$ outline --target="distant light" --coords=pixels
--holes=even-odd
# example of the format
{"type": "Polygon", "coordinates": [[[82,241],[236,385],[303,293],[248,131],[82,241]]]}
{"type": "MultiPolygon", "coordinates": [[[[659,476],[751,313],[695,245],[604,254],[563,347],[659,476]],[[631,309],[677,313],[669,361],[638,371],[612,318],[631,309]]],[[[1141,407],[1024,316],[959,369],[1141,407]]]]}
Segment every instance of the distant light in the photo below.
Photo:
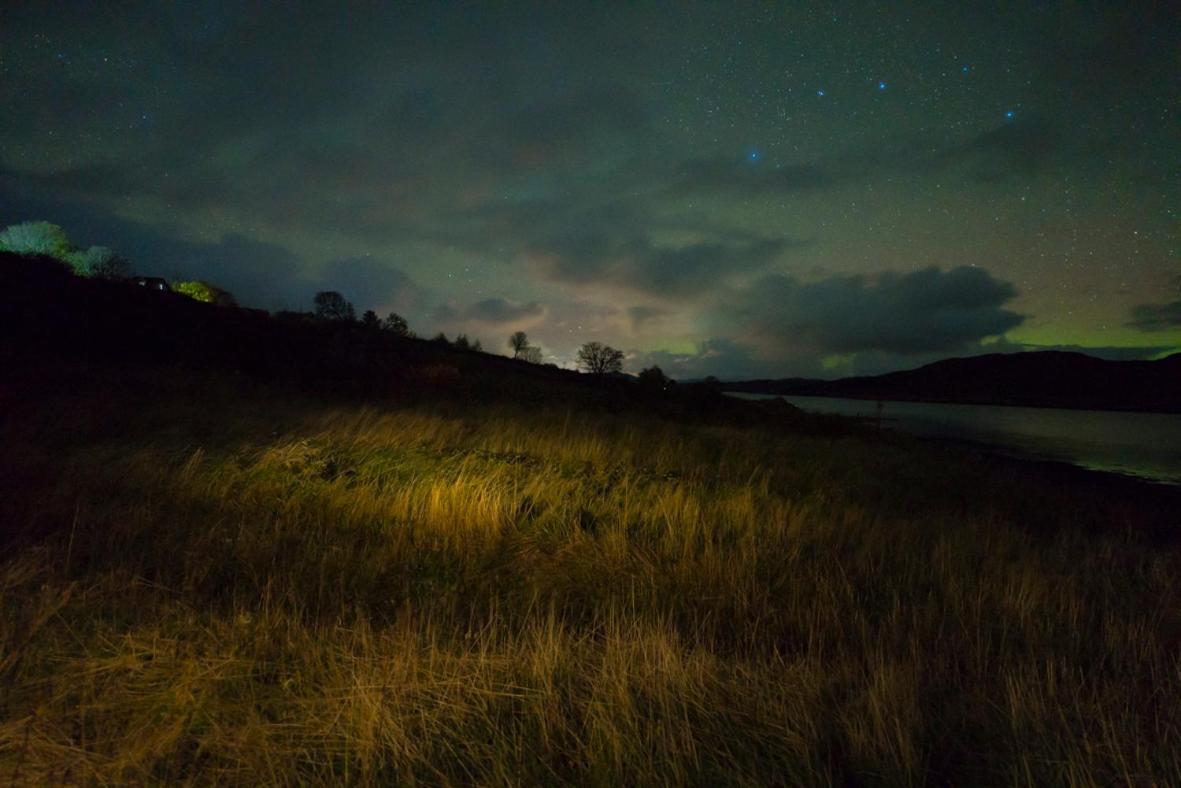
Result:
{"type": "Polygon", "coordinates": [[[1006,119],[1013,119],[1015,116],[1015,111],[1011,110],[1009,110],[1004,113],[1006,119]]]}
{"type": "Polygon", "coordinates": [[[961,68],[961,72],[967,74],[970,70],[970,66],[965,64],[961,68]]]}
{"type": "Polygon", "coordinates": [[[822,89],[818,89],[816,93],[817,97],[823,97],[826,95],[826,91],[822,89]]]}
{"type": "Polygon", "coordinates": [[[886,90],[887,86],[887,83],[883,81],[879,81],[878,86],[878,91],[882,91],[886,90]]]}
{"type": "Polygon", "coordinates": [[[751,162],[758,162],[761,158],[761,153],[756,149],[751,149],[747,155],[747,159],[751,162]]]}

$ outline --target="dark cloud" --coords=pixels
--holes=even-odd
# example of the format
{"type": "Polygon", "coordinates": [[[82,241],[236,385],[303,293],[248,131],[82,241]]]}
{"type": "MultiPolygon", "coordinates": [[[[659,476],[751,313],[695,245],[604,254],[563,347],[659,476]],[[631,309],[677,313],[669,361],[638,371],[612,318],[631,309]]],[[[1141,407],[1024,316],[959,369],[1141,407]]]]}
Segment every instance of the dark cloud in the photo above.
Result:
{"type": "Polygon", "coordinates": [[[627,312],[633,331],[641,329],[647,322],[667,315],[668,311],[663,309],[646,305],[638,305],[627,308],[627,312]]]}
{"type": "Polygon", "coordinates": [[[742,195],[776,194],[806,192],[828,187],[837,182],[836,176],[818,164],[802,164],[771,167],[760,163],[731,158],[714,157],[706,159],[691,159],[682,164],[680,170],[671,178],[671,188],[675,191],[715,191],[736,193],[742,195]]]}
{"type": "Polygon", "coordinates": [[[1004,120],[961,141],[953,141],[929,135],[915,135],[881,141],[872,148],[856,148],[800,168],[804,171],[813,170],[816,174],[813,187],[872,181],[888,176],[904,175],[926,178],[959,172],[970,181],[985,182],[1002,181],[1011,177],[1031,177],[1066,153],[1067,140],[1058,127],[1043,118],[1022,116],[1011,120],[1004,120]]]}
{"type": "Polygon", "coordinates": [[[138,272],[175,279],[205,279],[230,290],[243,305],[275,309],[307,309],[316,290],[339,290],[361,308],[395,306],[405,309],[421,308],[432,296],[387,260],[358,257],[331,261],[316,269],[288,247],[255,239],[239,232],[226,233],[217,241],[197,241],[182,237],[174,228],[130,220],[87,203],[46,195],[36,196],[25,176],[0,171],[0,203],[15,221],[53,217],[79,245],[103,244],[127,256],[138,272]]]}
{"type": "Polygon", "coordinates": [[[1165,303],[1148,303],[1136,305],[1132,310],[1131,317],[1127,324],[1131,327],[1146,331],[1163,331],[1181,328],[1181,300],[1165,303]]]}
{"type": "Polygon", "coordinates": [[[974,137],[967,142],[931,157],[930,164],[937,169],[963,165],[974,178],[987,181],[999,180],[1011,176],[1031,176],[1049,161],[1060,146],[1061,140],[1059,133],[1050,123],[1038,118],[1028,118],[1005,123],[974,137]]]}
{"type": "Polygon", "coordinates": [[[689,380],[700,379],[710,376],[731,380],[757,377],[767,372],[766,360],[758,358],[751,347],[724,337],[714,337],[701,342],[692,353],[677,353],[665,351],[640,352],[635,350],[627,356],[626,367],[630,372],[637,372],[646,367],[659,366],[665,374],[677,380],[689,380]]]}
{"type": "Polygon", "coordinates": [[[531,251],[541,272],[553,279],[563,282],[612,284],[666,297],[682,297],[699,295],[715,288],[729,277],[765,267],[790,245],[787,239],[769,238],[743,242],[706,241],[681,245],[661,245],[646,237],[620,237],[601,232],[574,232],[569,235],[550,238],[534,245],[531,251]]]}
{"type": "Polygon", "coordinates": [[[1015,288],[978,268],[962,267],[944,271],[932,267],[909,273],[888,272],[874,276],[839,276],[807,283],[782,275],[767,276],[748,289],[730,309],[732,317],[773,349],[791,353],[844,354],[873,351],[903,354],[962,351],[989,337],[1001,335],[1020,324],[1025,318],[1003,307],[1017,294],[1015,288]]]}
{"type": "Polygon", "coordinates": [[[518,303],[501,298],[487,298],[465,306],[449,301],[437,304],[427,317],[431,326],[446,330],[453,330],[458,327],[473,329],[506,327],[515,324],[531,324],[546,317],[548,310],[538,302],[518,303]]]}
{"type": "Polygon", "coordinates": [[[498,145],[486,146],[490,151],[504,146],[513,152],[516,164],[551,164],[554,156],[588,152],[601,144],[617,145],[630,142],[639,142],[651,133],[646,111],[632,92],[618,85],[588,86],[558,99],[533,104],[509,119],[499,131],[498,145]]]}
{"type": "Polygon", "coordinates": [[[1068,97],[1075,106],[1086,106],[1113,99],[1126,100],[1129,93],[1137,94],[1175,66],[1178,40],[1181,35],[1174,10],[1166,3],[1118,4],[1120,3],[1083,5],[1072,8],[1066,19],[1058,18],[1047,19],[1028,32],[1038,79],[1054,88],[1056,94],[1068,97]]]}
{"type": "Polygon", "coordinates": [[[597,193],[589,188],[580,197],[571,196],[563,200],[525,200],[484,205],[460,213],[446,235],[448,242],[472,252],[501,249],[508,260],[526,259],[534,273],[552,282],[582,286],[608,285],[670,299],[694,298],[706,293],[730,279],[762,270],[791,249],[807,243],[784,235],[763,234],[729,225],[701,215],[664,214],[638,201],[615,199],[596,200],[597,193]]]}
{"type": "Polygon", "coordinates": [[[239,233],[226,233],[217,242],[190,240],[173,227],[154,225],[125,218],[90,203],[55,195],[30,184],[25,177],[0,169],[0,203],[12,222],[49,219],[62,226],[73,241],[80,245],[101,244],[117,250],[131,261],[133,268],[142,273],[177,279],[199,278],[208,280],[232,291],[241,304],[269,308],[296,308],[310,298],[301,259],[285,246],[257,241],[239,233]]]}
{"type": "Polygon", "coordinates": [[[961,171],[971,180],[984,182],[1033,176],[1064,152],[1065,138],[1052,123],[1036,116],[1005,121],[961,142],[949,142],[927,136],[918,136],[878,142],[873,148],[853,148],[834,156],[796,163],[776,165],[734,157],[695,158],[684,161],[672,171],[658,176],[671,194],[710,193],[749,198],[771,195],[808,195],[842,185],[871,182],[889,176],[903,175],[930,177],[952,171],[961,171]]]}
{"type": "Polygon", "coordinates": [[[430,294],[409,276],[386,260],[369,257],[354,257],[334,260],[326,263],[312,280],[318,288],[336,290],[362,309],[373,308],[406,310],[422,308],[430,294]]]}
{"type": "Polygon", "coordinates": [[[490,298],[476,302],[460,313],[463,319],[493,324],[514,323],[524,320],[540,318],[545,314],[546,309],[537,302],[521,303],[516,303],[500,298],[490,298]]]}
{"type": "Polygon", "coordinates": [[[887,273],[872,277],[837,276],[810,283],[779,275],[765,276],[748,287],[732,292],[717,325],[732,327],[734,337],[716,336],[700,344],[693,353],[632,352],[628,364],[632,370],[656,363],[675,378],[698,378],[710,375],[730,379],[773,376],[837,377],[854,374],[871,374],[928,363],[949,354],[964,355],[1015,350],[1002,335],[1024,319],[1003,306],[1017,294],[1012,286],[977,268],[963,267],[944,271],[932,268],[902,274],[887,273]]]}

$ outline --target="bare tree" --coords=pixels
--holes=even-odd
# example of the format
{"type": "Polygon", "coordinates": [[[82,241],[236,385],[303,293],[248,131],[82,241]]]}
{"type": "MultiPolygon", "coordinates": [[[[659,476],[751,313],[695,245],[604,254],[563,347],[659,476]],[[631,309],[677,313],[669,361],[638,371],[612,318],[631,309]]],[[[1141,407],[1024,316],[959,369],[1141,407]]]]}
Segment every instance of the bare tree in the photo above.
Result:
{"type": "Polygon", "coordinates": [[[578,364],[589,373],[599,376],[622,372],[623,352],[598,342],[588,342],[582,346],[578,352],[578,364]]]}
{"type": "Polygon", "coordinates": [[[520,358],[530,346],[528,338],[526,333],[522,331],[516,331],[509,338],[508,343],[513,352],[513,358],[520,358]]]}
{"type": "Polygon", "coordinates": [[[355,311],[353,305],[344,298],[338,291],[321,291],[314,296],[315,314],[317,318],[328,320],[351,321],[355,320],[355,311]]]}
{"type": "Polygon", "coordinates": [[[542,361],[542,351],[540,347],[531,345],[523,350],[519,357],[522,360],[534,364],[540,364],[542,361]]]}

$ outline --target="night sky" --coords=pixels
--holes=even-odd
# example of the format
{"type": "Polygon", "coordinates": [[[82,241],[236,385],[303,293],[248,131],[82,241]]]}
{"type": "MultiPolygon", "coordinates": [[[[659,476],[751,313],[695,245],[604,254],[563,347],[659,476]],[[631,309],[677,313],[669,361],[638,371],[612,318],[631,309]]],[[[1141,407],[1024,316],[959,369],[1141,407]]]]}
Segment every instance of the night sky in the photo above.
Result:
{"type": "Polygon", "coordinates": [[[177,8],[32,3],[0,12],[0,225],[41,218],[62,225],[76,243],[115,247],[144,274],[211,280],[253,307],[307,309],[316,290],[339,289],[361,309],[401,312],[419,334],[462,331],[503,353],[509,332],[524,329],[552,362],[568,365],[581,342],[599,339],[629,352],[628,369],[656,362],[674,376],[835,376],[916,366],[942,356],[1072,346],[1107,357],[1151,357],[1181,348],[1181,20],[1163,4],[930,4],[767,5],[717,4],[358,7],[286,3],[263,12],[232,3],[179,3],[177,8]]]}

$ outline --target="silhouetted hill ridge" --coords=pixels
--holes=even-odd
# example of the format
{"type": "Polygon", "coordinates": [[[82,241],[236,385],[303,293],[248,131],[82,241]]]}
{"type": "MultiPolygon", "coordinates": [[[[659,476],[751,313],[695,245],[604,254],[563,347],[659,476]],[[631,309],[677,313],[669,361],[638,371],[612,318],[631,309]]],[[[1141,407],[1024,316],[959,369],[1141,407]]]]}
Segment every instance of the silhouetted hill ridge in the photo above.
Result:
{"type": "MultiPolygon", "coordinates": [[[[319,320],[306,313],[279,313],[202,303],[180,294],[149,289],[130,282],[77,277],[51,258],[27,257],[0,252],[0,366],[59,358],[85,361],[102,370],[138,367],[178,366],[245,380],[252,379],[283,390],[354,397],[447,400],[466,407],[503,399],[525,403],[556,403],[577,408],[636,409],[671,418],[742,423],[792,423],[797,430],[847,431],[848,425],[807,416],[787,403],[743,403],[722,395],[714,385],[679,385],[670,391],[650,390],[630,376],[594,376],[423,339],[401,336],[352,321],[319,320]]],[[[5,391],[0,377],[0,407],[5,391]]]]}
{"type": "Polygon", "coordinates": [[[830,381],[798,378],[726,382],[725,389],[739,392],[930,402],[947,402],[1083,409],[1181,412],[1181,352],[1158,360],[1109,361],[1073,351],[1034,351],[1021,353],[995,354],[942,360],[914,369],[873,376],[853,377],[830,381]]]}

